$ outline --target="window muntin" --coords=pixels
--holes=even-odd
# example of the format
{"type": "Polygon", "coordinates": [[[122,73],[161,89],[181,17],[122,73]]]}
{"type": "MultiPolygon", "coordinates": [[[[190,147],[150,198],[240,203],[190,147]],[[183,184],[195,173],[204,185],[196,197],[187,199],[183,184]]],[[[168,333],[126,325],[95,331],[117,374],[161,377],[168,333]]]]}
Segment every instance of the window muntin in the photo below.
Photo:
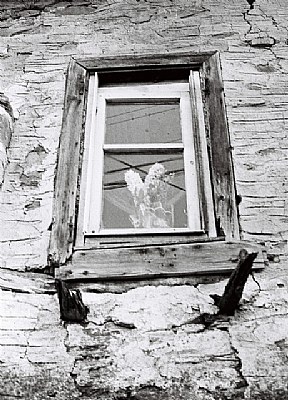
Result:
{"type": "Polygon", "coordinates": [[[108,234],[159,232],[197,231],[201,230],[200,212],[196,168],[189,87],[189,83],[167,83],[169,84],[123,86],[99,88],[97,94],[97,113],[92,134],[93,153],[89,163],[90,191],[85,206],[89,211],[84,222],[84,232],[88,234],[108,234]],[[163,171],[158,177],[156,194],[152,195],[153,187],[147,195],[133,196],[125,180],[125,173],[133,171],[137,175],[138,183],[148,181],[157,166],[163,171]],[[115,179],[111,179],[113,174],[115,179]]]}

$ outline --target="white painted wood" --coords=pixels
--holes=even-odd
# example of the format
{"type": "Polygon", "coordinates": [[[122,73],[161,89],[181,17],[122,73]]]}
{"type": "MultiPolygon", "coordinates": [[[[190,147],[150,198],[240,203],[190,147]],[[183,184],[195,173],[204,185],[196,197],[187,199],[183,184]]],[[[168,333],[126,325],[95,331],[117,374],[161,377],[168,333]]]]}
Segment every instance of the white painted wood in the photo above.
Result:
{"type": "Polygon", "coordinates": [[[103,177],[104,159],[104,154],[103,149],[105,130],[105,98],[102,96],[98,96],[97,107],[97,117],[93,126],[92,127],[93,134],[91,162],[90,166],[91,170],[91,179],[92,177],[91,186],[90,199],[87,203],[87,207],[89,211],[89,216],[86,233],[94,233],[100,231],[101,218],[102,196],[103,177]]]}
{"type": "Polygon", "coordinates": [[[197,125],[199,130],[200,148],[200,152],[198,162],[202,164],[203,179],[204,189],[204,199],[201,201],[205,201],[207,213],[208,227],[208,233],[210,237],[215,237],[217,236],[215,220],[214,207],[212,193],[209,162],[207,146],[205,123],[204,117],[202,96],[201,92],[200,79],[199,71],[192,71],[191,69],[189,79],[190,91],[192,102],[192,107],[196,108],[196,113],[192,113],[193,116],[196,116],[197,120],[197,125]]]}
{"type": "Polygon", "coordinates": [[[99,95],[103,95],[105,98],[110,100],[113,99],[117,101],[121,99],[137,99],[142,100],[154,98],[159,100],[164,99],[178,100],[182,92],[189,92],[189,84],[184,82],[184,83],[149,84],[145,85],[126,86],[104,87],[99,87],[99,95]]]}
{"type": "Polygon", "coordinates": [[[97,73],[91,75],[89,80],[87,106],[85,126],[85,131],[84,146],[82,168],[81,181],[80,186],[81,188],[80,193],[79,206],[77,230],[75,246],[84,245],[84,233],[87,231],[89,215],[89,206],[91,189],[92,179],[91,173],[92,171],[91,161],[93,154],[93,147],[92,143],[94,139],[92,129],[95,125],[95,121],[97,105],[98,79],[97,73]]]}
{"type": "Polygon", "coordinates": [[[132,152],[136,150],[139,151],[139,150],[143,150],[143,152],[147,150],[154,150],[159,152],[163,150],[168,150],[168,152],[170,152],[174,150],[179,151],[179,150],[183,150],[184,146],[183,143],[146,143],[140,144],[136,143],[138,144],[104,144],[103,148],[104,148],[105,151],[121,152],[126,151],[132,152]]]}
{"type": "Polygon", "coordinates": [[[193,136],[192,123],[191,110],[190,97],[188,93],[186,93],[181,95],[180,106],[181,117],[182,133],[182,138],[184,146],[184,160],[185,182],[186,193],[187,209],[188,227],[192,230],[196,231],[201,230],[200,218],[199,199],[197,180],[196,162],[193,136]]]}
{"type": "Polygon", "coordinates": [[[142,234],[165,234],[181,233],[186,234],[190,233],[192,234],[196,232],[198,233],[202,231],[200,230],[194,231],[189,228],[174,228],[164,229],[156,228],[152,229],[144,228],[124,228],[122,229],[104,229],[94,234],[96,236],[101,236],[105,235],[110,236],[122,235],[133,234],[141,235],[142,234]]]}
{"type": "MultiPolygon", "coordinates": [[[[166,232],[183,232],[202,231],[200,217],[199,196],[197,182],[196,162],[194,145],[192,124],[190,96],[189,91],[189,83],[170,83],[159,85],[148,85],[117,87],[110,87],[98,88],[97,93],[97,117],[92,120],[91,125],[91,130],[93,138],[90,142],[89,164],[88,173],[89,180],[85,207],[89,210],[85,212],[85,232],[88,234],[125,234],[133,232],[138,234],[159,231],[156,229],[141,229],[137,228],[125,229],[101,230],[101,222],[103,195],[103,182],[104,152],[119,153],[128,153],[147,151],[171,153],[177,151],[183,151],[185,176],[185,184],[187,204],[187,211],[188,225],[187,229],[173,228],[169,228],[166,232]],[[166,104],[168,100],[179,101],[180,105],[180,112],[182,136],[183,143],[173,143],[113,144],[104,144],[105,128],[105,119],[106,103],[108,99],[110,102],[114,100],[118,102],[130,100],[149,101],[154,100],[161,101],[166,104]]],[[[165,232],[166,229],[162,229],[158,232],[165,232]]]]}

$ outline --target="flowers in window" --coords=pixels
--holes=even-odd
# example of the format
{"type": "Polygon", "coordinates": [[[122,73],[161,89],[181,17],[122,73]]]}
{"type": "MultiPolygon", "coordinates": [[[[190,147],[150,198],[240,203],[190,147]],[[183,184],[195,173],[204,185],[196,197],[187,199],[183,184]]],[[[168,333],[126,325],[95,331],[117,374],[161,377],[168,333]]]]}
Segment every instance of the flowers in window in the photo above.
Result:
{"type": "Polygon", "coordinates": [[[128,189],[132,196],[134,204],[134,212],[130,216],[130,221],[135,228],[162,228],[173,227],[173,216],[171,210],[171,205],[169,211],[168,198],[168,194],[173,175],[172,173],[168,173],[163,165],[159,163],[155,163],[150,168],[148,173],[143,181],[138,173],[130,169],[125,174],[125,179],[128,189]]]}

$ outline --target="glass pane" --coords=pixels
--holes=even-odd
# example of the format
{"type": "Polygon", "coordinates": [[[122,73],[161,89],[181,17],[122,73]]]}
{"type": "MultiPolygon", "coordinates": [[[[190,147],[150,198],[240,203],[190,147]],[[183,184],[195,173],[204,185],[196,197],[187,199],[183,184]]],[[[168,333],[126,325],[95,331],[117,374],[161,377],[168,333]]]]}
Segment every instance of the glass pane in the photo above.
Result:
{"type": "Polygon", "coordinates": [[[111,102],[107,102],[106,115],[106,126],[105,143],[109,144],[158,143],[172,143],[181,142],[181,131],[180,120],[179,101],[167,101],[165,103],[152,101],[143,103],[111,102]]]}
{"type": "Polygon", "coordinates": [[[183,152],[178,152],[161,154],[135,153],[126,154],[112,153],[110,152],[105,154],[104,161],[104,175],[103,206],[101,228],[111,229],[128,228],[160,229],[179,228],[187,228],[186,197],[184,175],[183,152]]]}

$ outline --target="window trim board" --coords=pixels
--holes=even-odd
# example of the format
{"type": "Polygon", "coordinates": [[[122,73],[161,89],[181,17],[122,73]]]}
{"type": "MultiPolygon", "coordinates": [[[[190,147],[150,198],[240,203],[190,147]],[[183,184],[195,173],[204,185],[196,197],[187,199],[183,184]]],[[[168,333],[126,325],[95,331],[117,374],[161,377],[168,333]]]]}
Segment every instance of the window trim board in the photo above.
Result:
{"type": "Polygon", "coordinates": [[[219,53],[215,52],[209,59],[204,62],[200,72],[202,79],[204,98],[204,108],[207,115],[207,120],[208,124],[207,131],[209,136],[208,141],[208,149],[211,166],[211,173],[216,221],[216,225],[219,235],[223,232],[227,240],[240,239],[238,212],[236,201],[236,193],[235,180],[232,159],[232,150],[226,114],[226,110],[224,94],[224,87],[221,75],[221,66],[219,53]]]}
{"type": "Polygon", "coordinates": [[[77,188],[79,184],[79,180],[80,162],[82,154],[82,145],[84,137],[84,130],[86,102],[86,95],[88,87],[88,71],[72,59],[68,66],[65,85],[64,107],[60,137],[54,185],[54,198],[52,214],[52,225],[49,246],[48,265],[56,266],[65,263],[67,259],[71,256],[73,249],[75,233],[77,206],[76,198],[78,194],[77,188]]]}

